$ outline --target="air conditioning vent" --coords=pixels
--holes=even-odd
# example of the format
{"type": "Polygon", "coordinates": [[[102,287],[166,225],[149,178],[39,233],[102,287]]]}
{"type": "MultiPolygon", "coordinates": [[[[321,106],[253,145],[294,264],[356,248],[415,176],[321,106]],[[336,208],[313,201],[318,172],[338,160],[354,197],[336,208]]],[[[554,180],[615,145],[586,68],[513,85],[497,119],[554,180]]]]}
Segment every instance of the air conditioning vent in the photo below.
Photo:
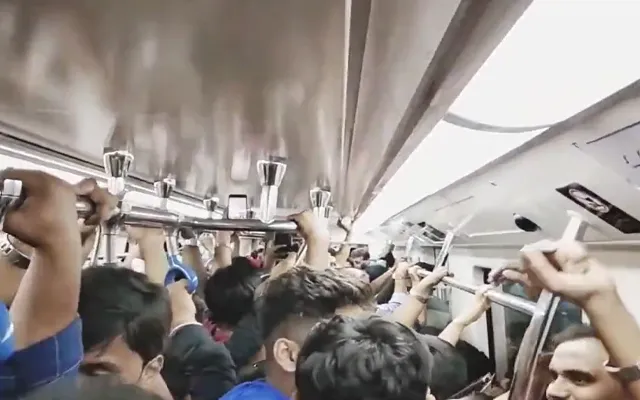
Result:
{"type": "Polygon", "coordinates": [[[422,235],[428,239],[434,242],[438,242],[443,241],[446,235],[443,232],[436,228],[430,225],[425,223],[424,231],[423,231],[422,235]]]}

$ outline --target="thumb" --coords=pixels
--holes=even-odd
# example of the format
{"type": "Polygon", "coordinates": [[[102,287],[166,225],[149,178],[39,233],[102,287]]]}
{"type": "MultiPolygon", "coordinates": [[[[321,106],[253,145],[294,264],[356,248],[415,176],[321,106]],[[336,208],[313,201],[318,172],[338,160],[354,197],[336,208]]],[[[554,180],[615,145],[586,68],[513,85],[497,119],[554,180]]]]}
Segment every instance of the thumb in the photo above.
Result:
{"type": "Polygon", "coordinates": [[[561,290],[565,281],[565,276],[561,273],[551,264],[549,260],[541,251],[533,249],[523,249],[521,252],[523,259],[525,268],[533,274],[545,288],[556,293],[561,290]]]}
{"type": "Polygon", "coordinates": [[[87,196],[91,194],[98,186],[97,181],[91,178],[85,178],[79,182],[74,185],[73,186],[76,196],[87,196]]]}

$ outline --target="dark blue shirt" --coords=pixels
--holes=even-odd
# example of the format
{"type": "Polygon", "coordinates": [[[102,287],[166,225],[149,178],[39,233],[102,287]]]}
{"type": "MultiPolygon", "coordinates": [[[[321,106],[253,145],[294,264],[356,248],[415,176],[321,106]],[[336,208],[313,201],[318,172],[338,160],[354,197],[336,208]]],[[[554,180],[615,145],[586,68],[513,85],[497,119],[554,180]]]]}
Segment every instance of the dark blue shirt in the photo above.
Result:
{"type": "Polygon", "coordinates": [[[259,379],[258,381],[246,382],[235,387],[221,398],[219,400],[289,400],[283,393],[265,381],[259,379]]]}
{"type": "Polygon", "coordinates": [[[0,365],[0,399],[15,398],[26,394],[37,388],[65,377],[77,376],[78,367],[83,357],[82,332],[81,320],[77,318],[69,325],[55,335],[14,353],[7,361],[0,365]]]}

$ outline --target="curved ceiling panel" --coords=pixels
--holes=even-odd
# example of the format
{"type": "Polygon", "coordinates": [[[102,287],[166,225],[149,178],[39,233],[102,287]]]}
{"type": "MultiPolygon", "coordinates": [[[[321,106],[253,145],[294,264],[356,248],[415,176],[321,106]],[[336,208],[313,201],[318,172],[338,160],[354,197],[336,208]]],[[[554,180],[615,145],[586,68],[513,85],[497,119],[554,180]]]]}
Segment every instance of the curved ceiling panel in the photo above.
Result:
{"type": "Polygon", "coordinates": [[[461,116],[487,124],[502,126],[526,126],[554,124],[573,115],[633,82],[640,77],[640,57],[632,50],[636,45],[636,38],[640,36],[640,1],[534,1],[481,68],[449,110],[461,116]]]}
{"type": "Polygon", "coordinates": [[[421,138],[429,132],[480,65],[532,0],[509,1],[507,5],[489,0],[326,0],[318,1],[282,0],[139,0],[117,1],[75,0],[0,0],[0,126],[3,133],[52,151],[49,155],[63,153],[100,170],[104,148],[128,149],[135,155],[133,176],[149,182],[170,174],[177,180],[177,193],[190,195],[193,200],[213,193],[224,199],[230,193],[245,193],[255,198],[258,188],[256,161],[270,156],[285,157],[289,166],[280,191],[280,211],[309,206],[309,189],[316,185],[331,187],[335,208],[342,215],[364,210],[378,187],[421,138]],[[414,129],[427,113],[430,122],[419,129],[414,129]]]}
{"type": "Polygon", "coordinates": [[[522,144],[543,131],[541,130],[525,133],[504,135],[463,128],[441,121],[410,156],[356,223],[356,230],[366,232],[378,226],[396,213],[435,193],[522,144]]]}

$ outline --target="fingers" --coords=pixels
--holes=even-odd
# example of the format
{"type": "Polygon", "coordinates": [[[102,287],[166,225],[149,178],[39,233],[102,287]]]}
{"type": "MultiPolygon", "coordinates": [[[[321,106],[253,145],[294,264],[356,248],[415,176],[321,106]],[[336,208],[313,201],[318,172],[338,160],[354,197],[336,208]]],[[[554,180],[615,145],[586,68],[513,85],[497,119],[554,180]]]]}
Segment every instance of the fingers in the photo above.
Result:
{"type": "Polygon", "coordinates": [[[557,270],[543,252],[531,247],[525,247],[521,252],[525,268],[532,273],[544,287],[556,293],[560,288],[561,289],[565,279],[564,275],[557,270]]]}
{"type": "Polygon", "coordinates": [[[492,287],[488,285],[485,285],[477,290],[476,293],[476,298],[481,304],[483,309],[486,310],[490,308],[491,304],[489,299],[487,295],[489,291],[492,287]]]}
{"type": "Polygon", "coordinates": [[[119,202],[118,198],[99,186],[96,180],[91,178],[87,178],[79,182],[73,186],[76,195],[86,197],[96,206],[96,213],[88,218],[85,224],[90,225],[95,225],[102,221],[106,221],[112,217],[117,212],[118,202],[119,202]]]}
{"type": "Polygon", "coordinates": [[[167,287],[170,292],[172,291],[179,290],[184,290],[186,293],[188,286],[189,282],[185,279],[180,280],[169,284],[167,287]]]}

